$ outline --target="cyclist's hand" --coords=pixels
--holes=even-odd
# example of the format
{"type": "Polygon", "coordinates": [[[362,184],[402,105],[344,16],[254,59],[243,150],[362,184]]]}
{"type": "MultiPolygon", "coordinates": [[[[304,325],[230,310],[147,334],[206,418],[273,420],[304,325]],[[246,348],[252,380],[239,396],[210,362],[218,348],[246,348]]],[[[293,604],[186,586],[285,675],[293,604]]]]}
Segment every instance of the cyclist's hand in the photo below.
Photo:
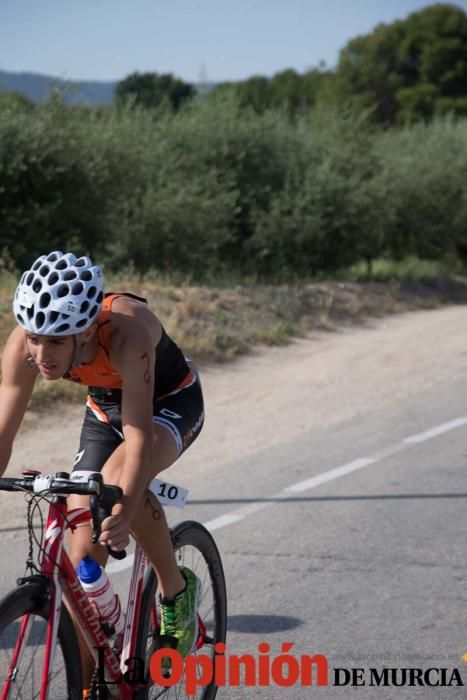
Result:
{"type": "Polygon", "coordinates": [[[120,515],[112,515],[104,519],[102,523],[102,532],[98,542],[104,545],[108,545],[117,551],[125,549],[129,543],[129,525],[125,517],[119,514],[120,515]]]}

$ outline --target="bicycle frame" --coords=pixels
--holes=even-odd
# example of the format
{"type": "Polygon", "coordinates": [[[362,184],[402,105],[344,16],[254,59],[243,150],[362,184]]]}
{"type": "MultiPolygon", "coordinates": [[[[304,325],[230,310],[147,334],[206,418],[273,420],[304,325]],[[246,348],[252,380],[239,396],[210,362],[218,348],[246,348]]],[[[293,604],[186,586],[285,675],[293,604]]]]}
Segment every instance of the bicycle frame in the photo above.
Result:
{"type": "MultiPolygon", "coordinates": [[[[131,700],[137,687],[124,681],[123,675],[128,669],[125,661],[135,656],[137,632],[144,577],[149,561],[141,548],[137,545],[135,550],[134,561],[128,598],[122,649],[120,657],[115,654],[102,628],[94,607],[90,602],[80,583],[75,570],[63,546],[65,529],[72,528],[81,523],[89,522],[89,508],[74,509],[68,512],[66,499],[59,497],[49,508],[40,567],[41,574],[50,581],[50,614],[47,626],[46,648],[43,666],[40,700],[47,700],[49,679],[52,672],[63,596],[69,610],[73,613],[75,625],[81,634],[92,657],[97,665],[99,661],[98,648],[104,648],[104,676],[110,696],[124,700],[131,700]]],[[[0,700],[7,700],[12,682],[11,677],[27,645],[34,615],[30,614],[23,617],[11,661],[8,678],[4,685],[0,700]]],[[[152,615],[156,615],[155,605],[152,615]]]]}

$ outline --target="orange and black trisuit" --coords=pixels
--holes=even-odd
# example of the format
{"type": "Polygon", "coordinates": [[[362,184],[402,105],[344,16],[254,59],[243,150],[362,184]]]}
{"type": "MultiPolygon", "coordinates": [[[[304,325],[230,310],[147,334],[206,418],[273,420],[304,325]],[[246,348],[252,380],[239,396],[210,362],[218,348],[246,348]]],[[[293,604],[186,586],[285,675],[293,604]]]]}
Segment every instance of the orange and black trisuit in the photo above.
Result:
{"type": "MultiPolygon", "coordinates": [[[[121,417],[122,377],[111,363],[110,356],[112,303],[118,297],[127,296],[141,303],[147,304],[145,299],[129,293],[110,293],[105,296],[102,309],[97,319],[98,348],[93,362],[70,368],[64,379],[88,386],[87,408],[81,434],[80,445],[72,478],[79,479],[79,472],[99,471],[115,449],[123,440],[121,417]]],[[[155,385],[153,405],[153,421],[170,431],[176,443],[179,455],[191,444],[200,432],[204,419],[204,410],[202,393],[198,375],[192,363],[188,363],[179,347],[162,328],[162,336],[155,349],[155,385]]]]}

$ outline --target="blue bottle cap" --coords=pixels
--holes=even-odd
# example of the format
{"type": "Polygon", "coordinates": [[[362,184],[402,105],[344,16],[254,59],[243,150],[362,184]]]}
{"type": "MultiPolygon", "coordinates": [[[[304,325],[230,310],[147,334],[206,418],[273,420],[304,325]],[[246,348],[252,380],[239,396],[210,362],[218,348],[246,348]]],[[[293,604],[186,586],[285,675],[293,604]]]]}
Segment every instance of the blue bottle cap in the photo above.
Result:
{"type": "Polygon", "coordinates": [[[91,557],[85,556],[79,563],[77,571],[80,580],[85,583],[93,583],[98,580],[101,574],[101,568],[97,561],[91,557]]]}

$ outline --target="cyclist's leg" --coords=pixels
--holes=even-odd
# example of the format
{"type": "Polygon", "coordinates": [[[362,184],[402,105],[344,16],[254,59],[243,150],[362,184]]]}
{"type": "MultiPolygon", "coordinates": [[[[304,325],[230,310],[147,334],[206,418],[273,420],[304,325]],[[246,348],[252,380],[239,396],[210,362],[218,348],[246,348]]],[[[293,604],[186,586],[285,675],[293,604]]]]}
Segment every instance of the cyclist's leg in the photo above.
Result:
{"type": "MultiPolygon", "coordinates": [[[[130,526],[131,534],[146,553],[157,573],[161,593],[171,599],[183,588],[185,582],[176,563],[169,529],[164,511],[153,494],[147,490],[134,514],[130,526]]],[[[82,524],[69,536],[70,558],[76,569],[82,557],[86,555],[92,556],[103,566],[107,560],[107,550],[99,544],[91,545],[92,525],[82,524]]],[[[151,479],[172,465],[178,457],[173,440],[164,427],[154,426],[155,442],[156,447],[151,479]]],[[[122,443],[112,454],[102,470],[105,483],[119,483],[120,472],[124,463],[126,444],[122,443]]],[[[87,507],[90,501],[87,497],[74,496],[69,498],[69,508],[87,507]]]]}
{"type": "MultiPolygon", "coordinates": [[[[194,441],[201,431],[204,421],[204,406],[202,390],[198,374],[195,367],[190,363],[193,379],[189,385],[157,400],[154,404],[154,431],[158,438],[155,445],[153,478],[172,464],[194,441]]],[[[164,512],[156,498],[147,492],[144,503],[132,525],[134,529],[135,537],[146,552],[157,573],[159,588],[162,596],[172,600],[185,586],[186,582],[181,576],[176,560],[164,512]],[[151,538],[151,529],[154,533],[154,525],[157,532],[164,531],[164,544],[163,551],[159,550],[160,544],[158,537],[151,538]]]]}
{"type": "MultiPolygon", "coordinates": [[[[151,479],[172,465],[176,460],[194,441],[202,428],[204,417],[204,408],[201,387],[198,379],[192,385],[156,401],[154,405],[154,444],[151,479]]],[[[149,491],[145,491],[139,507],[135,509],[131,525],[131,532],[136,540],[147,554],[157,573],[160,591],[163,596],[172,599],[183,589],[186,583],[180,572],[173,550],[172,542],[164,511],[155,497],[149,491]]],[[[104,466],[102,471],[105,483],[119,483],[120,470],[123,468],[125,444],[122,444],[111,456],[104,466]]]]}
{"type": "MultiPolygon", "coordinates": [[[[87,407],[81,432],[79,449],[75,461],[71,480],[78,481],[87,481],[89,472],[101,472],[104,465],[115,451],[123,442],[121,435],[107,422],[96,416],[91,408],[87,407]]],[[[107,559],[107,550],[99,544],[92,545],[91,539],[92,535],[92,529],[91,524],[82,523],[73,531],[68,532],[69,551],[70,559],[76,568],[80,560],[86,554],[95,558],[103,566],[107,559]]],[[[89,497],[73,495],[68,497],[68,509],[85,507],[89,507],[89,497]]]]}
{"type": "MultiPolygon", "coordinates": [[[[164,512],[155,498],[150,492],[146,490],[139,506],[135,511],[136,515],[131,524],[132,534],[145,551],[156,569],[164,595],[175,596],[183,587],[184,581],[176,564],[169,531],[164,512]]],[[[121,470],[124,464],[126,446],[124,442],[118,445],[88,441],[85,445],[82,441],[78,455],[83,455],[76,466],[72,478],[87,478],[86,473],[101,470],[106,483],[119,483],[121,470]],[[108,455],[104,465],[101,464],[103,455],[108,455]]],[[[92,525],[83,524],[75,529],[69,536],[70,558],[75,567],[86,554],[92,556],[102,565],[106,564],[107,556],[106,549],[100,545],[91,545],[92,525]]],[[[178,455],[177,447],[169,432],[159,425],[154,425],[154,450],[153,473],[151,478],[161,471],[169,467],[176,459],[178,455]]],[[[72,496],[69,499],[69,508],[87,507],[89,502],[88,497],[72,496]]],[[[95,429],[103,433],[106,429],[97,423],[95,429]]],[[[92,424],[92,418],[86,422],[92,424]]]]}
{"type": "MultiPolygon", "coordinates": [[[[130,526],[132,535],[145,552],[156,570],[162,591],[169,597],[173,597],[184,587],[185,582],[176,563],[169,529],[163,509],[155,498],[149,491],[145,491],[138,508],[134,508],[134,514],[130,526]]],[[[176,445],[166,429],[155,424],[154,429],[153,469],[151,479],[157,474],[171,466],[178,456],[176,445]]],[[[121,470],[124,464],[126,446],[124,442],[113,453],[102,469],[105,483],[119,483],[121,470]]]]}

